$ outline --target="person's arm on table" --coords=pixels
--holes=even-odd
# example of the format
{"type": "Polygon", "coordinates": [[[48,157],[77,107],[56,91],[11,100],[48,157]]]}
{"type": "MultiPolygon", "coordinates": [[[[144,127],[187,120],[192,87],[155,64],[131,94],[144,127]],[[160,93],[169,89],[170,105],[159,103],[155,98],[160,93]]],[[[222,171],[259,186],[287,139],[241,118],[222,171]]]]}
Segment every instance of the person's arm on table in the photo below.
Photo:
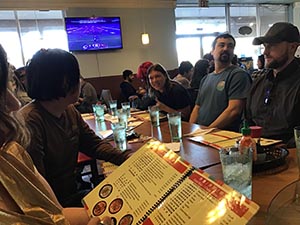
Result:
{"type": "Polygon", "coordinates": [[[106,140],[101,140],[82,118],[79,113],[78,115],[79,123],[80,134],[79,141],[79,150],[89,156],[95,158],[107,161],[113,163],[117,165],[121,165],[124,161],[132,155],[134,151],[130,150],[122,151],[115,148],[106,140]]]}
{"type": "Polygon", "coordinates": [[[228,107],[217,117],[218,118],[207,127],[212,128],[217,128],[222,129],[227,126],[231,123],[241,114],[243,109],[245,105],[245,101],[247,100],[241,99],[237,99],[233,100],[229,100],[229,102],[228,107]]]}
{"type": "Polygon", "coordinates": [[[200,105],[197,105],[197,103],[194,107],[190,116],[189,122],[192,123],[197,123],[198,118],[199,114],[198,116],[199,113],[200,105]]]}
{"type": "Polygon", "coordinates": [[[156,99],[156,104],[162,112],[163,111],[167,113],[180,112],[181,112],[181,115],[183,119],[186,118],[188,119],[190,112],[191,108],[190,105],[185,106],[184,108],[176,109],[176,110],[159,101],[160,100],[156,99]]]}

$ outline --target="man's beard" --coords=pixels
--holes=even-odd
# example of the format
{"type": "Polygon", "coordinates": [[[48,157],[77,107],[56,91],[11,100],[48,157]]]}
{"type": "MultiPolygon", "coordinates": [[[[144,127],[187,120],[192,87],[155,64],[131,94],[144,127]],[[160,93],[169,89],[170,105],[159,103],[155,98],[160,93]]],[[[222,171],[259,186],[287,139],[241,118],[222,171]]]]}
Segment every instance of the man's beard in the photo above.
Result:
{"type": "Polygon", "coordinates": [[[266,68],[277,69],[281,67],[286,64],[286,63],[288,60],[288,58],[286,57],[284,57],[280,60],[274,60],[269,63],[266,64],[266,68]]]}
{"type": "Polygon", "coordinates": [[[229,53],[225,51],[226,52],[221,53],[220,58],[219,57],[220,62],[225,63],[227,63],[231,61],[231,58],[229,53]]]}

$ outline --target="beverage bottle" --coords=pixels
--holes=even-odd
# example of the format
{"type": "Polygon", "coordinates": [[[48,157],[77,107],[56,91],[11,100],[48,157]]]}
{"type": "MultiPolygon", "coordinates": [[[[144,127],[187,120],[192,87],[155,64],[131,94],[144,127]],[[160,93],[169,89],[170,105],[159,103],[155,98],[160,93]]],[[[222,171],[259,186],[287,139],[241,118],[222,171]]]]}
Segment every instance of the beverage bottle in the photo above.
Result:
{"type": "Polygon", "coordinates": [[[239,143],[239,150],[241,154],[246,153],[251,149],[252,149],[253,153],[253,158],[254,162],[257,158],[257,155],[256,142],[251,136],[251,130],[249,127],[248,123],[245,121],[244,121],[242,129],[241,128],[242,137],[239,143]]]}

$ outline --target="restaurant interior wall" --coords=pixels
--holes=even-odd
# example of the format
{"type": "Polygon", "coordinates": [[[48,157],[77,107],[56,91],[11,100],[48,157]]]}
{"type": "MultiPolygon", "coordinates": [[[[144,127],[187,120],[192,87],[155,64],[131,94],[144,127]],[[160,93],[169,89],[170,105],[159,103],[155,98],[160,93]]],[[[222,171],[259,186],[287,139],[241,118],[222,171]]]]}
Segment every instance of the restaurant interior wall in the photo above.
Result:
{"type": "Polygon", "coordinates": [[[79,60],[83,74],[89,77],[106,76],[121,74],[123,70],[128,68],[136,72],[137,69],[140,64],[145,61],[151,61],[160,63],[168,69],[175,69],[178,65],[175,43],[175,16],[173,8],[160,8],[134,9],[130,8],[108,9],[68,9],[66,12],[66,16],[70,17],[75,16],[88,16],[92,15],[103,16],[120,16],[121,20],[123,41],[123,49],[111,51],[106,51],[94,53],[75,53],[75,54],[79,60]],[[143,31],[143,21],[150,36],[150,44],[144,46],[141,41],[141,34],[143,31]]]}
{"type": "MultiPolygon", "coordinates": [[[[159,47],[163,45],[163,49],[156,48],[152,45],[148,46],[144,46],[140,45],[141,24],[140,20],[134,21],[131,23],[132,19],[130,19],[130,25],[123,25],[130,28],[128,31],[139,30],[136,38],[135,33],[127,34],[123,34],[123,38],[129,38],[134,44],[129,44],[130,49],[123,49],[123,55],[130,56],[125,58],[124,65],[129,68],[130,66],[134,71],[139,62],[145,59],[150,60],[148,56],[153,56],[153,61],[159,61],[165,65],[167,69],[172,69],[178,65],[178,61],[176,57],[177,53],[175,49],[176,37],[174,37],[175,29],[175,19],[173,13],[173,9],[167,1],[163,1],[167,4],[163,6],[155,5],[158,10],[160,6],[162,11],[146,10],[142,13],[149,13],[149,15],[145,17],[146,19],[160,21],[151,28],[150,41],[158,41],[162,43],[159,47]],[[151,35],[161,31],[162,30],[170,37],[166,37],[163,35],[158,35],[160,40],[152,39],[151,35]],[[152,15],[155,12],[160,12],[162,13],[152,15]],[[164,51],[166,45],[168,51],[164,51]]],[[[79,0],[68,4],[69,0],[47,2],[38,0],[33,0],[26,4],[23,2],[18,0],[0,1],[0,9],[14,9],[15,6],[18,9],[33,9],[37,8],[45,10],[46,9],[67,9],[67,12],[75,16],[86,15],[81,8],[74,9],[68,8],[66,6],[81,7],[86,10],[87,5],[91,6],[95,5],[95,9],[86,11],[94,11],[98,8],[107,15],[113,14],[111,12],[114,8],[113,4],[123,7],[126,3],[126,8],[136,7],[136,4],[129,4],[130,1],[113,0],[109,2],[92,0],[87,2],[79,0]],[[114,2],[120,2],[117,4],[114,2]]],[[[102,53],[99,59],[101,62],[98,61],[98,56],[93,56],[90,54],[79,54],[80,62],[82,61],[83,73],[86,73],[86,76],[93,77],[103,76],[113,74],[120,74],[120,68],[115,69],[115,63],[111,64],[109,60],[120,53],[114,54],[109,53],[107,58],[102,53]],[[105,63],[105,69],[104,71],[99,67],[105,63]],[[93,65],[95,61],[98,65],[93,65]],[[89,67],[93,64],[92,68],[89,67]],[[107,67],[107,62],[109,62],[107,67]]],[[[300,8],[298,3],[294,3],[291,11],[293,15],[288,15],[289,19],[288,20],[299,26],[300,24],[299,14],[300,8]]],[[[136,12],[132,15],[136,15],[140,18],[141,9],[136,9],[136,12]]],[[[147,8],[152,6],[151,0],[147,1],[147,8]]],[[[12,57],[16,58],[18,57],[16,51],[13,51],[12,57]]],[[[16,41],[14,46],[20,48],[19,44],[16,41]]],[[[123,57],[117,57],[122,59],[121,63],[123,66],[123,57]]],[[[130,13],[120,13],[126,16],[130,13]]],[[[125,9],[121,8],[116,10],[122,11],[125,9]]],[[[122,25],[125,24],[123,20],[122,25]]],[[[10,47],[9,50],[13,50],[10,47]]],[[[124,44],[128,46],[125,42],[124,44]]]]}
{"type": "MultiPolygon", "coordinates": [[[[78,58],[83,76],[88,77],[96,77],[116,75],[120,75],[124,69],[130,69],[136,72],[138,67],[142,62],[147,61],[158,62],[162,64],[168,69],[175,69],[178,65],[175,43],[175,21],[174,8],[165,7],[163,8],[100,8],[91,9],[89,8],[72,8],[65,10],[65,16],[71,17],[90,16],[120,16],[121,20],[123,39],[123,49],[112,51],[106,51],[90,53],[74,53],[78,58]],[[141,36],[144,26],[150,35],[150,45],[143,45],[141,41],[141,36]]],[[[62,16],[57,18],[39,18],[50,11],[36,11],[36,17],[32,14],[35,10],[31,10],[31,18],[16,20],[14,12],[21,12],[28,15],[29,11],[20,11],[6,10],[0,12],[0,43],[2,43],[8,53],[9,61],[17,67],[23,66],[39,48],[62,48],[67,50],[67,41],[64,29],[62,16]],[[46,32],[55,30],[63,33],[47,36],[46,32]],[[45,44],[47,37],[49,42],[45,44]],[[20,43],[19,39],[23,40],[20,43]]]]}

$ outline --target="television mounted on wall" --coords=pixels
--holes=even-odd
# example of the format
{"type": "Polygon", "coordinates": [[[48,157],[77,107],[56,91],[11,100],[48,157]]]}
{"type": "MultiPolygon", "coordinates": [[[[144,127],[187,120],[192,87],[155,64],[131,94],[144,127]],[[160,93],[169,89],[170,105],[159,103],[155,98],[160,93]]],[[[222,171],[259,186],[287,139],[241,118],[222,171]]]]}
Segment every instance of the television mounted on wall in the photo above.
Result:
{"type": "Polygon", "coordinates": [[[67,35],[68,41],[69,51],[74,52],[80,52],[96,51],[118,49],[123,49],[120,17],[80,17],[74,18],[68,17],[70,18],[65,18],[65,27],[67,35]]]}

